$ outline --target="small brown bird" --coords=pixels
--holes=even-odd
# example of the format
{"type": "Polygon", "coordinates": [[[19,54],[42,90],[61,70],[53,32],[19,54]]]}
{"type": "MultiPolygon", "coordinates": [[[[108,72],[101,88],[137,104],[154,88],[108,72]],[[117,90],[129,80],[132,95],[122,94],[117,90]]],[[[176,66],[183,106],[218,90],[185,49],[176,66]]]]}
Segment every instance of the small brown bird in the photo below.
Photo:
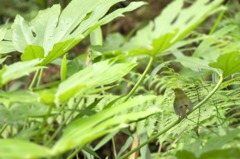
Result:
{"type": "Polygon", "coordinates": [[[187,96],[182,89],[178,88],[174,88],[176,89],[173,89],[175,95],[174,104],[173,102],[175,113],[181,118],[187,118],[187,108],[190,112],[193,111],[193,106],[191,101],[187,96]]]}

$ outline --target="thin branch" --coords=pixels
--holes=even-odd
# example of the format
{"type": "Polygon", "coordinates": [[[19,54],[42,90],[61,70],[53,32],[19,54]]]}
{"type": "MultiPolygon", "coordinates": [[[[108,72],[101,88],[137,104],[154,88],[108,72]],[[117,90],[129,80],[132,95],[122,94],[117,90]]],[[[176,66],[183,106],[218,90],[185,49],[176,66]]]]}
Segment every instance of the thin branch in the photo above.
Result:
{"type": "Polygon", "coordinates": [[[144,79],[147,73],[151,67],[151,66],[153,62],[154,57],[150,57],[148,64],[141,77],[140,78],[134,86],[132,90],[130,91],[124,100],[125,101],[127,101],[132,95],[136,90],[141,83],[144,79]]]}

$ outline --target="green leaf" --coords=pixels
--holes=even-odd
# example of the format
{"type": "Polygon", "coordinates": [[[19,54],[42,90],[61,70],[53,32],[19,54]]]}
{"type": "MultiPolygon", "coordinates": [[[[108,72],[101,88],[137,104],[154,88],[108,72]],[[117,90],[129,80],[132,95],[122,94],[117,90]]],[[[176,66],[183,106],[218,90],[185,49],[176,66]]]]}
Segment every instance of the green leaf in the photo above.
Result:
{"type": "Polygon", "coordinates": [[[7,30],[7,28],[0,28],[0,40],[1,42],[4,38],[7,30]]]}
{"type": "Polygon", "coordinates": [[[205,19],[209,16],[215,11],[216,11],[222,1],[223,0],[216,0],[212,2],[210,2],[207,0],[195,1],[195,3],[189,7],[184,9],[182,9],[178,6],[182,6],[183,2],[182,0],[179,0],[175,1],[168,7],[163,11],[162,16],[156,18],[154,22],[156,23],[155,28],[153,32],[155,37],[157,38],[153,41],[152,45],[154,49],[149,53],[154,55],[154,54],[163,52],[178,41],[182,39],[186,36],[195,28],[205,19]],[[201,12],[196,12],[196,10],[201,10],[201,12]],[[174,14],[173,15],[172,10],[174,10],[174,14]]]}
{"type": "Polygon", "coordinates": [[[53,5],[52,7],[45,10],[39,12],[37,16],[30,22],[30,24],[32,27],[32,29],[36,36],[35,39],[34,44],[37,45],[41,46],[43,47],[46,54],[51,50],[53,46],[56,41],[53,40],[54,33],[57,25],[58,24],[58,20],[61,9],[59,4],[57,5],[53,5]]]}
{"type": "Polygon", "coordinates": [[[11,52],[16,51],[16,50],[12,42],[6,41],[0,41],[0,54],[5,54],[11,52]]]}
{"type": "Polygon", "coordinates": [[[192,70],[196,72],[198,72],[202,70],[200,69],[213,70],[215,71],[216,69],[209,67],[208,63],[209,64],[210,63],[206,60],[203,60],[199,58],[195,57],[181,56],[183,57],[178,57],[175,61],[179,62],[184,66],[191,69],[192,70]]]}
{"type": "Polygon", "coordinates": [[[128,73],[135,65],[136,64],[130,63],[129,63],[110,64],[109,61],[104,61],[102,62],[96,63],[88,67],[81,71],[76,73],[60,84],[57,91],[56,96],[56,102],[62,102],[66,101],[77,94],[82,94],[87,92],[85,91],[94,90],[96,87],[112,83],[120,79],[128,73]]]}
{"type": "Polygon", "coordinates": [[[235,130],[228,131],[228,133],[226,135],[218,136],[212,138],[208,140],[200,152],[205,152],[213,150],[221,149],[224,145],[226,145],[231,142],[235,140],[237,138],[238,138],[239,133],[239,129],[233,129],[235,130]]]}
{"type": "MultiPolygon", "coordinates": [[[[73,37],[69,37],[70,34],[75,32],[76,34],[74,36],[84,33],[82,31],[78,31],[76,32],[77,28],[82,28],[82,25],[78,25],[82,22],[88,18],[94,18],[90,16],[91,17],[87,17],[87,16],[89,13],[93,12],[93,10],[103,3],[107,3],[107,1],[105,0],[100,1],[90,0],[87,1],[83,0],[72,0],[68,5],[62,12],[59,18],[59,22],[57,22],[61,25],[58,25],[55,31],[54,40],[56,42],[64,41],[67,40],[73,37]]],[[[100,15],[95,15],[94,13],[94,16],[100,16],[99,18],[101,17],[101,13],[98,14],[100,15]]],[[[116,0],[112,0],[115,2],[116,4],[116,0]]],[[[107,8],[102,8],[103,10],[107,8]]],[[[85,31],[85,29],[81,29],[84,31],[85,31]]]]}
{"type": "Polygon", "coordinates": [[[64,81],[66,79],[67,73],[67,61],[66,54],[65,54],[62,59],[61,70],[61,81],[64,81]]]}
{"type": "Polygon", "coordinates": [[[196,1],[190,6],[186,8],[182,8],[183,6],[183,0],[176,0],[167,6],[162,12],[162,14],[155,18],[154,22],[150,22],[147,26],[137,32],[136,36],[130,39],[130,45],[128,41],[123,46],[116,49],[127,52],[127,55],[133,56],[143,54],[148,54],[154,56],[162,53],[184,38],[204,20],[209,16],[215,12],[219,10],[222,0],[217,0],[210,2],[207,0],[196,1]],[[196,10],[201,10],[201,12],[196,12],[196,10]]]}
{"type": "Polygon", "coordinates": [[[179,150],[181,151],[177,151],[176,155],[177,159],[187,159],[185,158],[197,159],[197,158],[192,152],[185,150],[179,150]]]}
{"type": "Polygon", "coordinates": [[[0,122],[2,124],[7,124],[10,126],[16,127],[18,124],[18,126],[22,126],[26,123],[26,119],[32,118],[30,119],[36,118],[43,117],[50,114],[48,114],[49,108],[50,107],[39,103],[19,103],[15,103],[9,108],[2,107],[1,110],[0,114],[2,119],[0,122]]]}
{"type": "Polygon", "coordinates": [[[106,135],[106,136],[102,138],[94,148],[93,150],[95,151],[99,149],[105,145],[108,143],[106,142],[109,142],[113,137],[114,139],[114,136],[119,132],[113,132],[106,135]]]}
{"type": "MultiPolygon", "coordinates": [[[[206,141],[203,142],[201,139],[198,139],[193,142],[189,141],[190,142],[192,142],[189,144],[185,144],[184,147],[185,150],[190,151],[198,157],[206,153],[213,151],[217,151],[225,147],[230,145],[235,142],[238,138],[239,134],[239,128],[228,131],[228,133],[224,135],[211,137],[211,138],[206,141]]],[[[189,140],[191,140],[190,138],[189,140]]]]}
{"type": "Polygon", "coordinates": [[[22,90],[20,91],[10,92],[0,91],[0,103],[5,104],[3,105],[7,106],[13,103],[36,103],[38,100],[38,95],[32,92],[26,90],[22,90]]]}
{"type": "Polygon", "coordinates": [[[10,56],[7,56],[3,58],[0,58],[0,64],[4,63],[4,61],[10,56]]]}
{"type": "Polygon", "coordinates": [[[8,66],[4,66],[2,70],[0,70],[0,86],[4,85],[5,84],[11,80],[16,79],[23,76],[28,75],[28,74],[41,68],[43,67],[41,67],[35,66],[38,65],[41,61],[37,59],[35,60],[33,60],[25,62],[18,62],[8,66]]]}
{"type": "Polygon", "coordinates": [[[40,46],[33,45],[29,45],[25,48],[24,52],[21,56],[21,60],[24,61],[29,61],[34,59],[38,59],[38,58],[40,59],[44,57],[44,49],[40,46]]]}
{"type": "Polygon", "coordinates": [[[219,59],[218,57],[217,62],[210,63],[209,66],[215,68],[221,69],[221,73],[223,77],[224,78],[238,72],[240,72],[240,64],[239,66],[240,60],[240,53],[238,52],[230,52],[232,53],[227,53],[219,56],[219,59]]]}
{"type": "Polygon", "coordinates": [[[65,130],[63,135],[58,142],[54,145],[53,149],[53,153],[56,154],[73,148],[77,146],[82,148],[86,144],[103,135],[108,133],[113,132],[121,128],[126,127],[126,123],[127,123],[145,118],[155,113],[159,113],[159,110],[153,108],[143,111],[131,113],[127,113],[126,111],[137,105],[142,104],[149,100],[151,100],[154,98],[152,96],[148,96],[144,97],[140,96],[126,102],[104,110],[88,118],[81,118],[77,119],[70,124],[65,130]],[[118,114],[123,111],[125,113],[118,114]]]}
{"type": "Polygon", "coordinates": [[[0,139],[0,158],[10,159],[11,158],[17,159],[32,158],[36,158],[47,157],[51,156],[51,151],[47,148],[27,141],[16,139],[0,139]]]}
{"type": "Polygon", "coordinates": [[[83,148],[83,150],[90,154],[98,159],[101,159],[101,157],[91,148],[87,146],[83,148]]]}
{"type": "Polygon", "coordinates": [[[103,41],[102,43],[103,36],[102,38],[102,31],[100,27],[96,28],[90,35],[90,41],[91,45],[102,45],[103,41]]]}
{"type": "Polygon", "coordinates": [[[12,26],[12,37],[13,43],[17,51],[22,52],[23,52],[27,45],[34,44],[34,37],[31,29],[25,20],[19,15],[17,15],[12,26]]]}
{"type": "Polygon", "coordinates": [[[107,35],[107,37],[106,38],[103,46],[98,45],[96,46],[92,46],[92,49],[95,50],[102,52],[109,52],[117,50],[121,47],[121,45],[125,43],[126,40],[125,39],[120,33],[114,33],[107,35]]]}
{"type": "Polygon", "coordinates": [[[67,77],[68,77],[81,70],[86,66],[86,59],[88,58],[88,54],[87,53],[83,53],[85,54],[82,54],[69,61],[67,64],[67,77]]]}
{"type": "Polygon", "coordinates": [[[239,159],[239,155],[240,149],[238,148],[224,148],[226,149],[221,149],[210,151],[205,153],[200,156],[200,159],[239,159]]]}
{"type": "Polygon", "coordinates": [[[39,96],[38,101],[39,101],[44,104],[50,105],[50,106],[54,105],[55,96],[56,90],[55,88],[51,89],[46,89],[39,91],[36,92],[37,95],[38,93],[38,98],[39,96]]]}
{"type": "MultiPolygon", "coordinates": [[[[42,57],[42,52],[44,52],[44,59],[41,65],[46,65],[59,57],[63,55],[72,48],[95,29],[115,18],[123,13],[140,7],[143,3],[139,2],[117,10],[112,13],[107,13],[110,8],[115,4],[124,0],[103,0],[99,1],[91,0],[72,0],[60,14],[60,5],[55,5],[48,9],[39,12],[37,16],[28,24],[21,16],[17,16],[12,27],[12,38],[9,42],[4,42],[0,41],[0,52],[5,53],[16,50],[22,53],[28,45],[41,46],[44,51],[41,51],[37,57],[42,57]],[[15,48],[12,47],[12,43],[15,48]],[[8,45],[10,47],[5,47],[8,45]]],[[[24,53],[23,60],[29,60],[33,58],[37,53],[32,51],[32,53],[24,53]]]]}
{"type": "Polygon", "coordinates": [[[61,42],[54,44],[53,48],[52,49],[47,55],[42,62],[41,65],[43,65],[43,66],[48,64],[49,63],[53,61],[59,57],[63,55],[68,51],[74,46],[78,43],[83,39],[83,36],[79,35],[81,36],[74,38],[61,42]]]}
{"type": "MultiPolygon", "coordinates": [[[[225,36],[229,36],[226,34],[231,34],[228,32],[234,31],[232,30],[236,28],[236,26],[232,25],[227,25],[229,26],[224,26],[224,27],[216,31],[214,34],[206,36],[205,37],[198,47],[196,49],[193,54],[193,56],[197,57],[201,57],[201,58],[210,62],[216,61],[219,56],[220,56],[222,52],[226,52],[225,49],[229,52],[231,52],[231,49],[235,49],[235,47],[231,46],[230,47],[224,46],[223,48],[222,44],[230,46],[228,45],[230,44],[226,41],[221,41],[219,47],[219,39],[225,38],[223,37],[225,36]]],[[[232,41],[231,43],[233,44],[232,41]]]]}
{"type": "Polygon", "coordinates": [[[136,9],[144,5],[145,4],[147,3],[144,2],[132,2],[126,7],[118,9],[102,18],[94,27],[94,28],[97,27],[98,27],[107,23],[120,16],[123,16],[123,13],[131,11],[136,9]]]}

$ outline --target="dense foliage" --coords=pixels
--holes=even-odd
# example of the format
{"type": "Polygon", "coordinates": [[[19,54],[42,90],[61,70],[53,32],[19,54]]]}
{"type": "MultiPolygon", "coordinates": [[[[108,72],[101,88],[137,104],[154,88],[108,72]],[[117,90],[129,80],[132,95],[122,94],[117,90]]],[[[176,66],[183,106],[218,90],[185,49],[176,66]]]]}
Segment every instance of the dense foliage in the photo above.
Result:
{"type": "Polygon", "coordinates": [[[131,155],[141,158],[153,158],[204,159],[217,158],[222,159],[229,158],[234,159],[239,157],[240,148],[239,141],[239,120],[240,106],[239,96],[240,48],[239,44],[240,32],[239,14],[232,13],[231,17],[227,17],[227,9],[222,0],[199,0],[187,3],[182,0],[176,0],[169,4],[156,18],[127,36],[116,33],[108,34],[103,41],[101,27],[127,12],[132,11],[148,4],[140,1],[131,3],[125,7],[114,9],[110,8],[123,0],[72,0],[63,10],[58,3],[45,10],[40,11],[32,20],[28,21],[19,15],[15,16],[13,23],[2,25],[0,29],[0,62],[1,66],[0,75],[0,85],[2,89],[0,93],[0,158],[89,158],[126,158],[131,155]],[[173,105],[174,97],[173,88],[182,88],[193,103],[193,111],[188,113],[187,118],[179,118],[174,112],[173,105]],[[85,53],[70,59],[67,53],[78,44],[90,36],[90,47],[85,53]],[[53,66],[60,69],[59,74],[60,79],[43,83],[44,71],[53,66]],[[113,153],[105,156],[99,151],[111,140],[113,153]],[[207,28],[203,33],[200,29],[193,31],[206,20],[213,25],[202,24],[207,28]],[[126,136],[123,143],[118,143],[116,139],[119,135],[126,136]],[[14,63],[12,58],[20,52],[20,59],[14,63]]]}

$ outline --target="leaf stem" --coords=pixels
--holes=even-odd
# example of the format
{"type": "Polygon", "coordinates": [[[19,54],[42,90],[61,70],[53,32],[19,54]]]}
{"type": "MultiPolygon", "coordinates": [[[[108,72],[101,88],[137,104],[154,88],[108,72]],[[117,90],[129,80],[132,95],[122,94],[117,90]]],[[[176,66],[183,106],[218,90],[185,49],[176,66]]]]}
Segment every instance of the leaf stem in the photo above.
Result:
{"type": "Polygon", "coordinates": [[[36,81],[37,78],[39,74],[39,70],[37,70],[34,75],[33,80],[32,80],[30,85],[29,88],[31,91],[33,87],[33,86],[36,81]]]}
{"type": "MultiPolygon", "coordinates": [[[[184,119],[180,118],[179,119],[171,123],[161,131],[152,136],[147,140],[137,147],[133,149],[119,158],[120,159],[124,159],[126,158],[136,151],[140,150],[143,147],[160,136],[165,133],[169,130],[175,126],[183,120],[184,119]]],[[[223,80],[222,76],[220,76],[220,78],[218,82],[212,91],[200,102],[196,105],[193,111],[195,111],[197,109],[207,101],[217,90],[220,86],[223,80]]],[[[193,113],[191,112],[187,114],[193,113]]]]}
{"type": "Polygon", "coordinates": [[[147,73],[151,67],[151,66],[153,62],[154,57],[152,55],[149,60],[148,64],[139,80],[137,82],[132,89],[127,95],[125,99],[123,100],[126,101],[132,96],[132,95],[136,90],[141,83],[144,79],[147,73]]]}
{"type": "Polygon", "coordinates": [[[40,69],[38,77],[38,79],[36,87],[39,87],[40,85],[43,72],[43,69],[40,69]]]}

